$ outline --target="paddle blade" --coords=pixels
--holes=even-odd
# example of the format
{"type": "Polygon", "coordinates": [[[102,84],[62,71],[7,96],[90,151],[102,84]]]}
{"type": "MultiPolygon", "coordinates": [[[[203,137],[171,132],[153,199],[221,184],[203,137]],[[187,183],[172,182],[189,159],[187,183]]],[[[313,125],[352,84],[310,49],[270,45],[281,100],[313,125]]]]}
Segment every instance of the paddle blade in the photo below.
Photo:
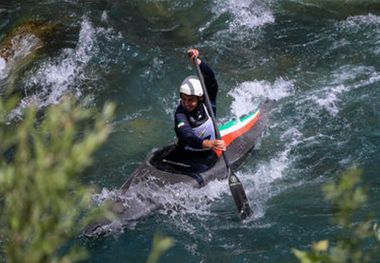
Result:
{"type": "Polygon", "coordinates": [[[228,183],[229,183],[230,190],[232,194],[234,200],[241,220],[243,220],[252,215],[253,213],[251,209],[246,195],[243,186],[238,178],[233,172],[229,171],[228,183]]]}

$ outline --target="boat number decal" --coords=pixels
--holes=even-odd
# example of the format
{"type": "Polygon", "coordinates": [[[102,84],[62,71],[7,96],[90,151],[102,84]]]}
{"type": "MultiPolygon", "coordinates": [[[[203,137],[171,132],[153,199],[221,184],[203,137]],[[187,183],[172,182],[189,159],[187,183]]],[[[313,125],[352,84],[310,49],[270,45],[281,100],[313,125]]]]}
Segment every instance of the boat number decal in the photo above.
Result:
{"type": "Polygon", "coordinates": [[[234,176],[231,176],[230,181],[231,183],[230,184],[231,186],[239,184],[238,180],[237,180],[236,176],[232,175],[234,176]]]}

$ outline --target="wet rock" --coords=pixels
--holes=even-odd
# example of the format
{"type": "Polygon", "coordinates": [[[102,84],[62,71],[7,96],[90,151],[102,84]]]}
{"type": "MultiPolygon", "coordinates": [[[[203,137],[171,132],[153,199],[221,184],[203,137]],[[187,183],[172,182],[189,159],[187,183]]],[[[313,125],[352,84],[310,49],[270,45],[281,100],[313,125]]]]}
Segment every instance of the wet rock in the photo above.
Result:
{"type": "Polygon", "coordinates": [[[50,47],[52,42],[62,31],[62,26],[58,24],[34,21],[27,21],[19,24],[14,29],[10,30],[6,36],[0,41],[0,93],[6,93],[10,95],[16,95],[21,97],[25,97],[25,92],[18,83],[22,77],[25,71],[28,71],[41,50],[47,50],[47,47],[50,47]]]}
{"type": "Polygon", "coordinates": [[[45,23],[32,21],[28,21],[20,25],[10,32],[0,44],[0,57],[4,59],[7,62],[13,58],[20,56],[21,57],[25,56],[30,53],[39,49],[44,46],[49,37],[51,37],[57,27],[57,25],[49,23],[45,23]]]}

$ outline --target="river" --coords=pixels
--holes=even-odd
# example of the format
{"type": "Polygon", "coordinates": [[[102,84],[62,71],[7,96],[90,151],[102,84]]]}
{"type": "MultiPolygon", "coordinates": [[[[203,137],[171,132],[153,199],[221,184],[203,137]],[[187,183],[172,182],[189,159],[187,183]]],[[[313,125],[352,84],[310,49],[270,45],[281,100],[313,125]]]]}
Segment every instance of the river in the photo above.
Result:
{"type": "Polygon", "coordinates": [[[62,96],[70,92],[85,106],[100,109],[106,101],[116,102],[117,108],[111,137],[96,154],[94,163],[82,177],[83,183],[97,186],[101,197],[109,196],[124,182],[152,148],[174,141],[173,116],[178,100],[178,89],[182,79],[194,72],[184,55],[188,47],[197,47],[203,59],[215,70],[219,85],[218,104],[218,120],[223,121],[253,110],[265,99],[276,100],[268,126],[258,146],[248,157],[237,173],[245,188],[255,216],[243,225],[238,219],[227,182],[212,182],[202,189],[185,191],[178,199],[184,209],[177,211],[166,210],[153,214],[120,233],[93,241],[80,241],[89,251],[89,262],[145,262],[155,232],[174,238],[175,244],[162,258],[160,262],[296,262],[290,248],[307,249],[314,240],[333,239],[338,229],[330,221],[333,212],[324,200],[320,187],[354,165],[362,169],[370,198],[362,216],[370,212],[379,217],[380,157],[380,29],[380,5],[378,1],[334,0],[239,0],[188,0],[136,0],[40,1],[0,0],[0,40],[18,25],[30,20],[56,24],[59,28],[55,34],[48,34],[42,48],[31,49],[34,39],[27,39],[19,44],[16,55],[8,62],[0,58],[0,83],[1,93],[11,85],[24,97],[13,113],[15,118],[21,118],[21,109],[33,102],[42,108],[57,103],[62,96]]]}

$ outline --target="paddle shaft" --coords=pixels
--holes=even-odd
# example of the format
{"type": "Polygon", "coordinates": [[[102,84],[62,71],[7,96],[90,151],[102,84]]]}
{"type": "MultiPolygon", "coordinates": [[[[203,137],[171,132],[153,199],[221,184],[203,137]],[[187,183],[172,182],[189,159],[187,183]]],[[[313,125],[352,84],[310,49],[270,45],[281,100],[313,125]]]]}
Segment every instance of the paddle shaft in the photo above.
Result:
{"type": "MultiPolygon", "coordinates": [[[[230,188],[232,194],[239,213],[242,220],[243,220],[252,214],[252,211],[250,207],[243,187],[240,181],[236,175],[232,171],[230,167],[230,163],[224,151],[222,151],[222,155],[227,169],[228,175],[228,180],[230,188]]],[[[201,71],[196,56],[193,61],[196,69],[199,80],[200,80],[204,95],[205,104],[209,114],[212,120],[215,132],[216,139],[222,140],[219,129],[217,127],[215,116],[210,101],[206,87],[204,81],[203,75],[201,71]]]]}
{"type": "MultiPolygon", "coordinates": [[[[215,135],[216,139],[221,140],[222,138],[219,129],[217,129],[217,127],[215,115],[213,110],[211,104],[208,94],[207,90],[205,87],[204,79],[199,66],[196,60],[198,59],[196,58],[195,57],[194,62],[197,72],[198,77],[200,80],[204,95],[205,103],[207,110],[212,120],[215,132],[215,135]]],[[[224,159],[227,169],[230,169],[230,164],[228,159],[225,155],[223,150],[222,153],[222,155],[224,159]]]]}

